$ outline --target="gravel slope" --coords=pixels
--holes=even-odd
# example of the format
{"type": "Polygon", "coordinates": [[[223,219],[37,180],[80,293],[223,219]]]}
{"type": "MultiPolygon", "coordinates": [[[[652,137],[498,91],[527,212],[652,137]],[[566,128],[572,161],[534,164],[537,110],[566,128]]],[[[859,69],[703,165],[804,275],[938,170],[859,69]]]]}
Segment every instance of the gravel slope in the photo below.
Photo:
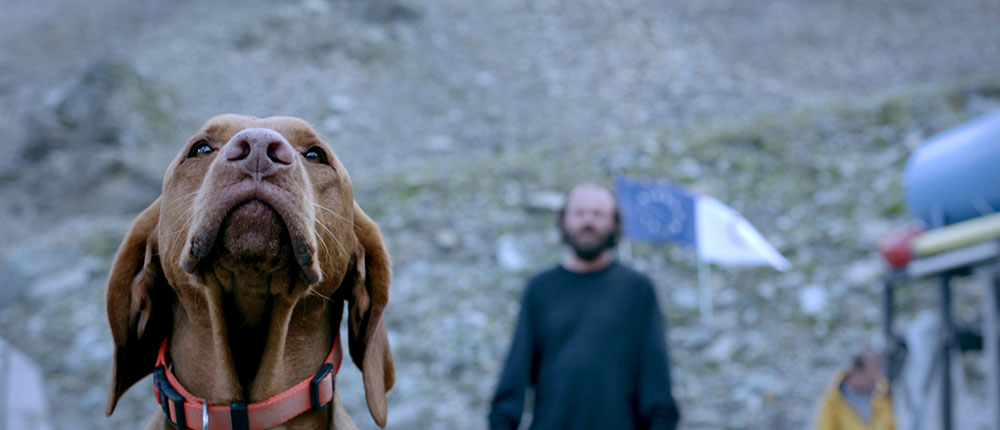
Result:
{"type": "MultiPolygon", "coordinates": [[[[559,257],[550,200],[575,181],[624,173],[680,183],[713,195],[744,213],[796,266],[782,275],[766,269],[717,269],[716,324],[704,326],[697,318],[694,259],[689,250],[634,244],[634,264],[657,278],[662,306],[670,317],[676,389],[685,411],[685,428],[798,429],[808,425],[816,397],[847,351],[874,338],[878,316],[874,283],[881,269],[873,244],[882,234],[909,220],[901,201],[900,172],[909,152],[926,137],[1000,106],[1000,5],[995,1],[693,1],[500,0],[491,2],[362,0],[267,2],[148,2],[43,0],[9,7],[0,17],[0,136],[7,155],[0,162],[0,336],[34,356],[44,370],[56,428],[134,428],[151,409],[148,380],[131,390],[110,421],[102,416],[111,350],[103,309],[103,287],[111,257],[130,220],[157,195],[167,161],[204,120],[220,112],[303,116],[329,138],[355,180],[358,200],[384,228],[396,271],[388,323],[400,379],[389,397],[392,429],[480,428],[510,334],[524,278],[559,257]],[[802,290],[826,298],[827,307],[816,313],[801,306],[802,290]]],[[[344,401],[361,427],[370,429],[356,369],[344,366],[344,401]]],[[[959,288],[958,313],[974,318],[976,288],[959,288]]],[[[918,288],[903,296],[907,316],[934,299],[918,288]]]]}

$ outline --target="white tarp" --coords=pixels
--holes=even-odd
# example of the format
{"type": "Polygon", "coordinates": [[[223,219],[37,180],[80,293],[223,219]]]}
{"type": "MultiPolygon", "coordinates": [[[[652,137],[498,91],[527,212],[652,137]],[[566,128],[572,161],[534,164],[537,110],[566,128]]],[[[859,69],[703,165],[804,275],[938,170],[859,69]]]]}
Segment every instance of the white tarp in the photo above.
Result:
{"type": "Polygon", "coordinates": [[[0,430],[51,430],[49,419],[47,404],[44,392],[42,374],[36,365],[25,355],[12,347],[0,338],[0,430]]]}
{"type": "MultiPolygon", "coordinates": [[[[940,317],[931,311],[924,311],[919,314],[909,326],[904,335],[907,346],[907,354],[900,377],[893,385],[893,397],[896,422],[898,430],[938,430],[942,428],[942,407],[941,402],[942,384],[940,351],[938,344],[941,332],[940,317]]],[[[952,428],[956,430],[985,430],[989,428],[988,423],[989,414],[981,412],[988,410],[983,399],[977,398],[969,392],[960,352],[956,348],[951,352],[952,406],[952,428]]]]}

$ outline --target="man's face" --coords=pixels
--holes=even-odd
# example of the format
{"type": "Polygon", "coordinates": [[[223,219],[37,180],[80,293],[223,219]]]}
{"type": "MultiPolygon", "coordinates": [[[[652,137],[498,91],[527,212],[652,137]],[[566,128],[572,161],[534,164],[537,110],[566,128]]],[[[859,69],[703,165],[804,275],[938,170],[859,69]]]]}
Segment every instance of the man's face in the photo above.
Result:
{"type": "Polygon", "coordinates": [[[882,377],[883,367],[881,357],[874,354],[867,354],[862,358],[863,366],[856,371],[854,388],[861,391],[869,391],[874,388],[878,380],[882,377]]]}
{"type": "Polygon", "coordinates": [[[869,389],[874,388],[875,384],[881,377],[883,373],[883,368],[881,360],[878,356],[873,358],[869,359],[864,368],[865,379],[869,389]]]}
{"type": "Polygon", "coordinates": [[[616,241],[615,201],[610,192],[600,187],[584,185],[575,189],[570,193],[561,226],[564,241],[573,249],[577,256],[585,260],[590,261],[596,258],[606,249],[612,248],[616,241]]]}

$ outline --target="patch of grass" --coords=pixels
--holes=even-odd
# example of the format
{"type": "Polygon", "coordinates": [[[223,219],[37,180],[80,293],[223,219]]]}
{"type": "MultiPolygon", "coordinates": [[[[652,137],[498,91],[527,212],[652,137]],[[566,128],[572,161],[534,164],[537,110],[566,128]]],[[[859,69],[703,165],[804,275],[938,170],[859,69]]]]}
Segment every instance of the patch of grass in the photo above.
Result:
{"type": "Polygon", "coordinates": [[[908,117],[907,109],[904,105],[901,100],[895,99],[893,100],[889,100],[880,107],[877,113],[878,123],[885,125],[897,126],[904,123],[908,117]]]}
{"type": "Polygon", "coordinates": [[[893,199],[889,204],[884,207],[879,211],[879,215],[885,218],[897,218],[902,216],[907,213],[907,209],[902,199],[893,199]]]}
{"type": "Polygon", "coordinates": [[[98,234],[86,237],[80,242],[80,249],[87,254],[103,259],[111,259],[115,254],[123,238],[121,233],[102,232],[98,234]]]}

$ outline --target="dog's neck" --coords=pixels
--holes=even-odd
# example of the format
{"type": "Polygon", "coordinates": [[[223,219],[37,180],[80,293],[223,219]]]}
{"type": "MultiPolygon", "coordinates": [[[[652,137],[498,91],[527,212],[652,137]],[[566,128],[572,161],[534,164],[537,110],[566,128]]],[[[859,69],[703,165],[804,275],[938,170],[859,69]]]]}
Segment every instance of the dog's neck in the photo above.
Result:
{"type": "MultiPolygon", "coordinates": [[[[334,341],[332,318],[339,319],[341,307],[322,297],[309,295],[297,300],[283,294],[270,295],[265,288],[260,294],[246,294],[226,284],[209,272],[204,275],[210,288],[203,288],[200,295],[189,295],[197,299],[183,300],[175,307],[175,325],[170,340],[170,354],[174,364],[174,373],[182,384],[194,395],[208,399],[212,404],[227,405],[235,400],[250,403],[266,400],[314,374],[321,366],[334,341]]],[[[329,420],[329,412],[314,413],[308,412],[295,420],[329,420]]]]}
{"type": "MultiPolygon", "coordinates": [[[[223,302],[222,307],[227,327],[228,343],[233,357],[238,359],[234,360],[237,377],[247,396],[246,389],[251,388],[257,376],[266,346],[267,340],[271,337],[269,331],[274,304],[274,300],[268,294],[234,294],[230,292],[222,295],[223,302]]],[[[279,310],[279,314],[286,313],[279,310]]]]}

